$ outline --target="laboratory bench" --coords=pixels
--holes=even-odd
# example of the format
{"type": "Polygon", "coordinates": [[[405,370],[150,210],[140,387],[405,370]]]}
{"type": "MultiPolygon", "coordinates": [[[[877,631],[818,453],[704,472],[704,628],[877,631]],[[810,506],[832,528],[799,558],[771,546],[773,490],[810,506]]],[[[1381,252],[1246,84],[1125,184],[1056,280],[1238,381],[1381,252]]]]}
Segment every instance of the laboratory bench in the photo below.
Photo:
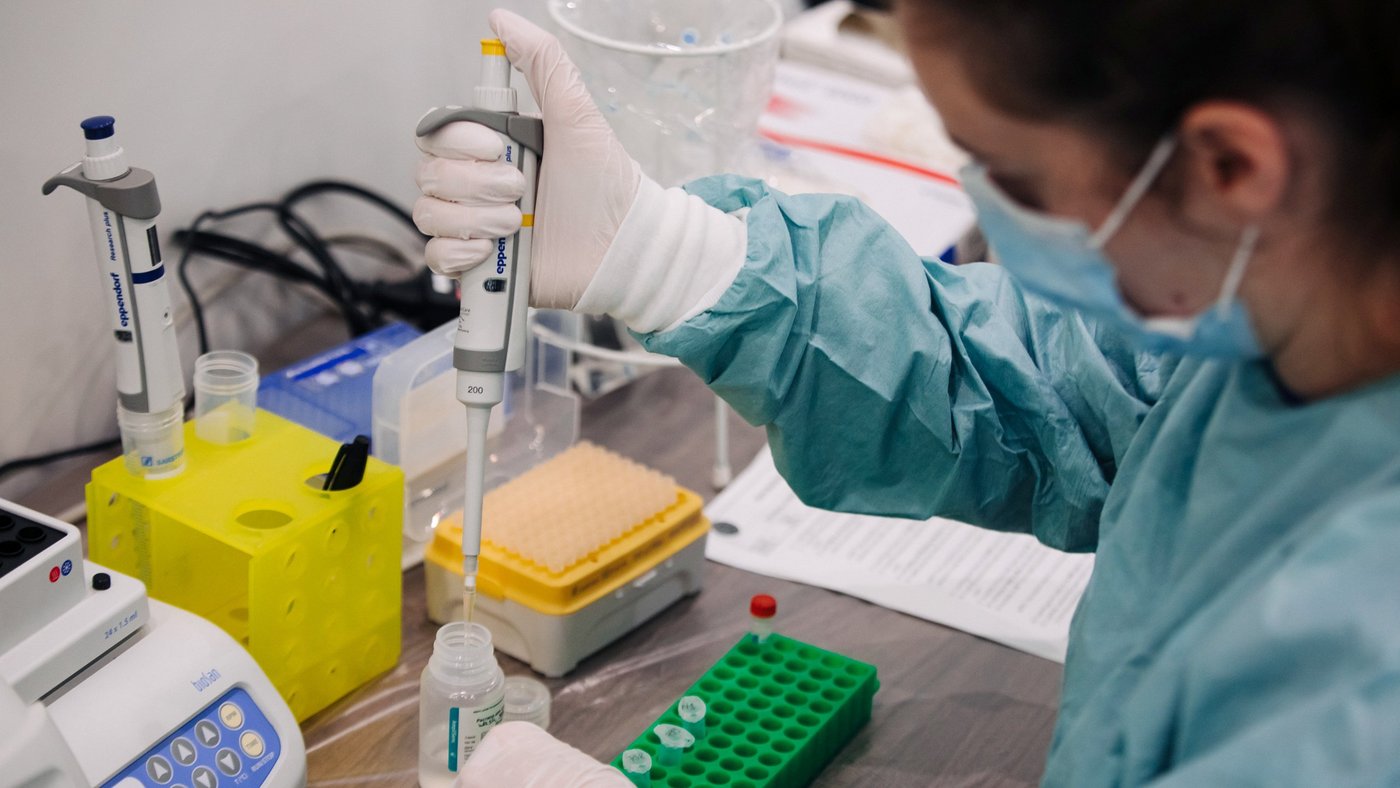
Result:
{"type": "MultiPolygon", "coordinates": [[[[603,761],[615,756],[745,633],[749,622],[748,600],[755,593],[769,593],[779,601],[778,632],[877,665],[880,683],[871,721],[835,758],[815,784],[821,786],[1026,786],[1038,783],[1052,733],[1062,666],[958,631],[822,589],[773,579],[706,561],[703,591],[669,608],[621,640],[589,658],[567,677],[544,680],[553,694],[551,733],[603,761]]],[[[403,651],[396,667],[304,722],[310,786],[416,786],[419,676],[429,657],[437,627],[427,619],[422,566],[403,575],[403,651]]],[[[651,374],[582,407],[581,437],[648,464],[708,498],[714,449],[712,396],[692,373],[671,367],[651,374]]],[[[55,514],[80,501],[87,472],[100,458],[55,469],[48,482],[19,502],[55,514]]],[[[731,463],[741,470],[764,444],[764,433],[731,414],[731,463]]],[[[322,321],[297,334],[296,346],[305,351],[339,342],[334,321],[322,321]]],[[[530,673],[527,665],[499,654],[506,675],[530,673]]],[[[268,370],[296,359],[266,356],[262,361],[268,370]]]]}

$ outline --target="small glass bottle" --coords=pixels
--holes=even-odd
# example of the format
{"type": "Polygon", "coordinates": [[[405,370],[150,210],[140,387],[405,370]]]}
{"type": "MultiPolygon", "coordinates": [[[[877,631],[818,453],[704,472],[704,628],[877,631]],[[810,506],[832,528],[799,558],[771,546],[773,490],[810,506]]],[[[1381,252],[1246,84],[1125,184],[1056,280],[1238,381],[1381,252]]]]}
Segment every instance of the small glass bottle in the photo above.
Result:
{"type": "Polygon", "coordinates": [[[483,625],[456,621],[442,626],[437,633],[433,653],[422,674],[420,687],[419,782],[422,788],[447,788],[452,785],[458,772],[489,730],[502,720],[504,712],[504,675],[495,657],[490,632],[483,625]]]}

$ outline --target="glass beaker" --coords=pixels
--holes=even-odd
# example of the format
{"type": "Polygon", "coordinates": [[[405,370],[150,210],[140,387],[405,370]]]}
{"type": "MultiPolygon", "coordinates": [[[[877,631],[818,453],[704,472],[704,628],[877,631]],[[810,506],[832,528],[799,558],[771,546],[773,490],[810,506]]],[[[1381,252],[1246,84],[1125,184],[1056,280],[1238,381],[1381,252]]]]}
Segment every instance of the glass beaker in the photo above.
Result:
{"type": "Polygon", "coordinates": [[[781,10],[776,0],[629,0],[550,0],[549,13],[563,31],[562,41],[580,70],[589,91],[630,155],[637,159],[645,172],[663,186],[677,185],[701,176],[740,170],[754,143],[758,120],[768,101],[778,54],[781,10]]]}

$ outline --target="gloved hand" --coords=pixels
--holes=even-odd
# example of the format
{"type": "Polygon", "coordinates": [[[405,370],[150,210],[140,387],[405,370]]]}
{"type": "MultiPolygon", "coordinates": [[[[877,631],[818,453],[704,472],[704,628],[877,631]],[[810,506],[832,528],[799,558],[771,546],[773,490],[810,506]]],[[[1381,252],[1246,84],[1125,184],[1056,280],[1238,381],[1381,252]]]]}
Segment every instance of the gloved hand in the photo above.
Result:
{"type": "MultiPolygon", "coordinates": [[[[531,304],[553,308],[573,308],[597,270],[637,192],[641,169],[622,147],[588,93],[577,70],[556,38],[515,14],[498,9],[489,15],[490,27],[505,44],[509,60],[524,75],[542,110],[546,145],[538,187],[531,273],[531,304]]],[[[504,150],[495,133],[475,123],[456,122],[417,142],[425,155],[417,170],[417,182],[424,195],[414,205],[414,219],[422,232],[435,236],[427,245],[427,264],[439,274],[458,275],[494,255],[494,240],[520,228],[520,214],[513,204],[521,195],[524,183],[515,167],[499,160],[504,150]]]]}
{"type": "Polygon", "coordinates": [[[459,773],[454,788],[632,788],[632,782],[611,766],[601,764],[579,751],[559,741],[534,724],[521,721],[501,723],[489,732],[459,773]]]}
{"type": "MultiPolygon", "coordinates": [[[[578,72],[557,39],[517,15],[498,9],[488,17],[492,29],[505,45],[509,60],[523,73],[543,111],[545,142],[534,217],[530,305],[613,315],[640,332],[669,328],[712,306],[734,280],[745,259],[746,229],[743,220],[727,215],[676,188],[664,189],[646,176],[621,145],[594,104],[578,72]]],[[[417,170],[417,182],[424,195],[414,205],[415,223],[428,236],[427,263],[438,274],[458,275],[494,255],[494,239],[513,233],[520,225],[520,213],[514,205],[524,187],[517,170],[499,160],[504,150],[493,132],[477,124],[458,121],[417,142],[425,155],[417,170]]]]}

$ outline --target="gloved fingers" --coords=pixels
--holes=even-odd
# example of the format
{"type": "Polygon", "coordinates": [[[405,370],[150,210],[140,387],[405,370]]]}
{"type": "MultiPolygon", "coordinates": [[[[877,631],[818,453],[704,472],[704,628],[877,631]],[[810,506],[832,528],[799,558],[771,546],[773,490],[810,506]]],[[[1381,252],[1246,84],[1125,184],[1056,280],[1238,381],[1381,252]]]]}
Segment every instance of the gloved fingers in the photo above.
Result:
{"type": "Polygon", "coordinates": [[[415,138],[417,146],[424,152],[434,156],[465,160],[494,161],[500,159],[504,152],[504,145],[497,133],[481,124],[464,121],[455,121],[446,125],[426,136],[415,138]]]}
{"type": "Polygon", "coordinates": [[[599,763],[583,753],[556,739],[532,723],[515,721],[499,724],[489,732],[459,773],[454,788],[533,788],[545,786],[553,788],[631,788],[631,782],[614,768],[599,763]]]}
{"type": "Polygon", "coordinates": [[[489,25],[506,47],[508,57],[514,67],[524,75],[539,103],[545,119],[558,118],[573,124],[577,122],[575,114],[596,114],[596,107],[583,82],[577,68],[568,57],[558,39],[515,13],[497,8],[488,15],[489,25]]]}
{"type": "Polygon", "coordinates": [[[413,219],[420,231],[430,236],[466,239],[492,239],[513,235],[522,225],[522,214],[514,203],[487,205],[468,205],[423,195],[414,203],[413,219]]]}
{"type": "Polygon", "coordinates": [[[520,199],[526,189],[523,174],[512,165],[497,161],[478,161],[443,158],[429,155],[421,158],[414,178],[420,190],[427,195],[454,202],[477,205],[512,203],[520,199]]]}
{"type": "Polygon", "coordinates": [[[495,241],[486,239],[465,239],[439,237],[428,240],[425,249],[425,260],[430,269],[436,273],[447,276],[457,276],[479,265],[494,254],[495,241]]]}

